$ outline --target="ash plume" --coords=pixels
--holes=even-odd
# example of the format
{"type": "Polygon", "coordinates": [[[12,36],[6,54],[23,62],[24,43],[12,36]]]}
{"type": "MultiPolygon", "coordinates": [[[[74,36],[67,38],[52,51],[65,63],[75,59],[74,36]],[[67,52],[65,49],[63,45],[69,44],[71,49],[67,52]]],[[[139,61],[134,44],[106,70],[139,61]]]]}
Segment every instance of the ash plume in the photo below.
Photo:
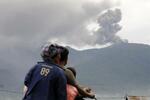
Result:
{"type": "Polygon", "coordinates": [[[108,10],[104,13],[99,16],[97,20],[97,22],[100,28],[93,34],[96,35],[97,38],[96,41],[97,44],[103,45],[107,43],[121,43],[125,41],[123,40],[118,36],[117,37],[117,32],[120,31],[122,27],[119,25],[119,21],[120,22],[122,17],[121,12],[121,10],[120,9],[117,9],[113,10],[108,10]]]}

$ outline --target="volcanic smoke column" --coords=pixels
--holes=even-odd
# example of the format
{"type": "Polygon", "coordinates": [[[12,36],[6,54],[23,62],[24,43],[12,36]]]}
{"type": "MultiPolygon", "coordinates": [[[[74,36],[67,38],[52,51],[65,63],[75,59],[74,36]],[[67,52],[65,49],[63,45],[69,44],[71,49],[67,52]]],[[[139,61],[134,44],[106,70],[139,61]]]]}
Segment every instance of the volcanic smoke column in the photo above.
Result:
{"type": "Polygon", "coordinates": [[[117,32],[121,30],[122,27],[117,23],[120,22],[122,15],[121,17],[121,13],[120,9],[117,9],[113,10],[108,10],[104,13],[99,16],[97,20],[98,24],[100,28],[93,34],[96,35],[97,39],[96,38],[96,43],[103,45],[104,44],[109,43],[113,43],[111,44],[117,43],[124,42],[120,37],[116,35],[117,32]]]}

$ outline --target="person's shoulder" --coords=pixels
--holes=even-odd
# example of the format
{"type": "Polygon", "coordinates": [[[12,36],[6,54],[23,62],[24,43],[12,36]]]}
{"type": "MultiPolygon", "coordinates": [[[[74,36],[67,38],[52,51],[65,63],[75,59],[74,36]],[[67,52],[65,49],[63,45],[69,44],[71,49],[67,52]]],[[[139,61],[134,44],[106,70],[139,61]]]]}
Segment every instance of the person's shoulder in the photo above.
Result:
{"type": "Polygon", "coordinates": [[[62,75],[66,75],[64,73],[64,69],[62,68],[58,65],[56,65],[55,68],[55,70],[58,76],[62,75]]]}
{"type": "Polygon", "coordinates": [[[44,67],[52,69],[55,68],[55,65],[44,62],[37,62],[36,66],[40,68],[40,67],[44,67]]]}
{"type": "Polygon", "coordinates": [[[64,73],[64,70],[58,65],[53,63],[39,62],[38,61],[37,66],[41,66],[38,68],[42,67],[46,67],[51,69],[51,71],[52,69],[55,74],[59,73],[57,74],[62,73],[64,73]]]}
{"type": "Polygon", "coordinates": [[[57,68],[58,72],[63,73],[64,73],[64,69],[63,69],[59,66],[55,67],[57,68]]]}
{"type": "Polygon", "coordinates": [[[64,73],[69,80],[71,77],[71,80],[74,76],[73,72],[69,69],[65,68],[64,71],[64,73]]]}
{"type": "Polygon", "coordinates": [[[65,74],[73,74],[71,70],[67,68],[64,69],[65,74]]]}
{"type": "Polygon", "coordinates": [[[53,68],[54,72],[59,73],[64,73],[63,67],[62,69],[59,65],[55,64],[51,63],[53,64],[49,64],[48,66],[53,68]]]}

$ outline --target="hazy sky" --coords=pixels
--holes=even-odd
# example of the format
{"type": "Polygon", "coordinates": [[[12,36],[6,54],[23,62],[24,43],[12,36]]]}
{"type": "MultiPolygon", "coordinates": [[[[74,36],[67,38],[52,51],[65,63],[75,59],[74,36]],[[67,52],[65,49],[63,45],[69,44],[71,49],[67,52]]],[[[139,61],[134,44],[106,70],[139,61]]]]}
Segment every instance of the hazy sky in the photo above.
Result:
{"type": "Polygon", "coordinates": [[[43,43],[47,41],[54,41],[65,44],[75,46],[81,48],[92,46],[102,45],[102,46],[106,45],[110,43],[116,43],[127,40],[130,42],[139,43],[150,44],[150,22],[149,24],[150,16],[149,10],[150,8],[150,0],[52,0],[12,0],[14,1],[6,0],[1,0],[0,3],[0,44],[2,49],[13,46],[22,47],[34,47],[32,46],[39,47],[43,43]],[[111,9],[110,12],[106,10],[111,9]],[[118,11],[115,11],[117,7],[118,11]]]}
{"type": "Polygon", "coordinates": [[[121,2],[120,6],[121,8],[123,18],[122,16],[122,18],[121,25],[123,26],[122,30],[118,33],[119,37],[120,35],[121,37],[129,40],[129,42],[139,43],[150,44],[150,22],[149,24],[150,16],[150,0],[120,0],[121,2]]]}

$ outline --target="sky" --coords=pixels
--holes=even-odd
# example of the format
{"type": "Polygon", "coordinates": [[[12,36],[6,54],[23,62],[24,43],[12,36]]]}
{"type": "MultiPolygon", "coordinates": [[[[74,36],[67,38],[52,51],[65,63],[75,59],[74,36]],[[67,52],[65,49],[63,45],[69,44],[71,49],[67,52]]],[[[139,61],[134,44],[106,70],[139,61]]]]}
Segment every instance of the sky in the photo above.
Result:
{"type": "Polygon", "coordinates": [[[150,36],[149,32],[150,33],[149,29],[150,23],[148,22],[150,19],[150,13],[149,15],[150,7],[150,1],[148,0],[120,0],[122,1],[121,4],[121,9],[123,17],[121,23],[122,27],[123,26],[122,30],[118,33],[119,37],[120,35],[121,37],[129,40],[129,42],[138,43],[150,44],[150,36]]]}
{"type": "Polygon", "coordinates": [[[0,3],[0,44],[2,49],[13,47],[18,46],[16,47],[30,48],[34,47],[38,47],[48,41],[55,42],[67,45],[81,49],[93,47],[101,47],[106,46],[110,44],[121,43],[119,42],[139,43],[150,44],[150,38],[149,29],[150,23],[148,22],[150,19],[150,15],[149,11],[150,7],[150,0],[52,0],[12,0],[14,1],[6,0],[1,0],[0,3]]]}

